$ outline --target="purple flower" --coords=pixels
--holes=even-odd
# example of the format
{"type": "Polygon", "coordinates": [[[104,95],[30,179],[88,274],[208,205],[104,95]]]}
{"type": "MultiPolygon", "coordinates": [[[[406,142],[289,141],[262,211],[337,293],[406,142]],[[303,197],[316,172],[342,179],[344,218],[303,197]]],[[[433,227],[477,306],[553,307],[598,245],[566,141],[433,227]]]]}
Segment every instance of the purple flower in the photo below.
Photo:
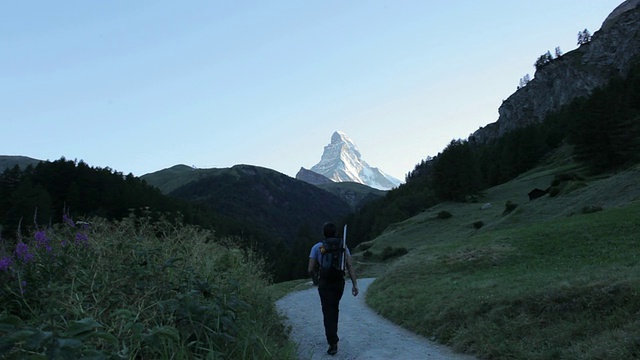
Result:
{"type": "Polygon", "coordinates": [[[78,245],[80,244],[87,245],[88,239],[88,235],[85,233],[78,232],[75,237],[75,244],[78,245]]]}
{"type": "Polygon", "coordinates": [[[27,244],[23,243],[24,242],[19,242],[16,246],[16,248],[15,253],[17,258],[22,260],[25,264],[32,260],[34,255],[30,253],[27,244]]]}
{"type": "Polygon", "coordinates": [[[75,224],[72,218],[66,214],[63,214],[63,222],[67,224],[72,227],[75,227],[75,224]]]}
{"type": "Polygon", "coordinates": [[[0,271],[5,271],[9,269],[11,267],[12,263],[13,262],[11,257],[3,257],[1,258],[0,259],[0,271]]]}
{"type": "Polygon", "coordinates": [[[51,239],[48,238],[45,231],[41,230],[42,231],[37,231],[34,236],[34,237],[36,241],[36,248],[40,248],[41,247],[46,248],[47,252],[51,252],[52,248],[50,244],[51,239]]]}
{"type": "Polygon", "coordinates": [[[47,241],[46,232],[43,230],[39,230],[41,231],[37,231],[34,235],[35,240],[40,243],[45,242],[47,241]]]}

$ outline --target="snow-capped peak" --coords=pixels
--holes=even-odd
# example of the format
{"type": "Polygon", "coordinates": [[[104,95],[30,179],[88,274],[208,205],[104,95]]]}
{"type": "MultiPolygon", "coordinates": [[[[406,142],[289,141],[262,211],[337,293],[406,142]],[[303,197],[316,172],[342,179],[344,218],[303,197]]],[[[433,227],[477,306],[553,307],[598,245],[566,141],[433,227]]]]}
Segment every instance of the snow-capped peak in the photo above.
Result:
{"type": "Polygon", "coordinates": [[[374,167],[369,166],[362,158],[361,154],[354,141],[349,138],[343,131],[335,131],[331,138],[331,143],[325,146],[320,162],[311,168],[310,170],[326,177],[336,182],[355,182],[364,184],[377,189],[388,190],[398,186],[401,182],[397,179],[385,173],[374,167]]]}

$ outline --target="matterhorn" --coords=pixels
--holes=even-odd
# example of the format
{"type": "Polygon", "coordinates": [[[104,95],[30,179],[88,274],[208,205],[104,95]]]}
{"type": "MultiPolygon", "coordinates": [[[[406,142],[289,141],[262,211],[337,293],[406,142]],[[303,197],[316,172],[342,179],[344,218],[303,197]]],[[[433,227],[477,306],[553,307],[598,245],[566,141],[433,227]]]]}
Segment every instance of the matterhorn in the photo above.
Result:
{"type": "MultiPolygon", "coordinates": [[[[331,138],[331,143],[324,147],[324,151],[319,163],[312,167],[310,171],[320,175],[334,182],[354,182],[363,184],[381,190],[389,190],[400,185],[401,181],[391,176],[386,174],[377,168],[369,166],[363,159],[355,143],[344,133],[340,131],[335,131],[331,138]]],[[[302,168],[296,176],[297,179],[314,183],[318,181],[318,177],[309,177],[309,170],[302,168]]]]}

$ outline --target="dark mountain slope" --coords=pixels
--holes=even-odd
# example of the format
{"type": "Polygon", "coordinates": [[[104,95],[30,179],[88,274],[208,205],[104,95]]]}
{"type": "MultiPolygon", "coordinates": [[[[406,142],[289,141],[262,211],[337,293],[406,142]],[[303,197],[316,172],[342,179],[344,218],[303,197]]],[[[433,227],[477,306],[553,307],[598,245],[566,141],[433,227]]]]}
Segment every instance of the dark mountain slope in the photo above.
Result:
{"type": "Polygon", "coordinates": [[[168,195],[206,205],[216,212],[233,218],[237,221],[251,224],[291,244],[302,227],[317,229],[319,236],[322,224],[327,221],[337,221],[350,213],[350,206],[338,197],[303,181],[299,181],[270,169],[246,165],[237,165],[231,168],[218,171],[173,190],[168,195]]]}

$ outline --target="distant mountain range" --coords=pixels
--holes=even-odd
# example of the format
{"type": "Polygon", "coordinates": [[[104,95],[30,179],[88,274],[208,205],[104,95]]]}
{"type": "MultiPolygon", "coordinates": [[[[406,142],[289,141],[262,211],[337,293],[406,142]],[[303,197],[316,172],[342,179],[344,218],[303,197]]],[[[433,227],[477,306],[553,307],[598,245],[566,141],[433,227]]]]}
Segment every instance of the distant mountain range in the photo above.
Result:
{"type": "Polygon", "coordinates": [[[363,184],[376,189],[383,190],[389,190],[400,185],[401,181],[385,173],[381,170],[375,167],[370,166],[363,158],[354,141],[347,136],[344,132],[336,131],[331,137],[331,141],[324,149],[320,162],[314,166],[309,170],[303,168],[297,173],[296,178],[310,183],[316,185],[328,183],[327,180],[335,182],[353,182],[363,184]]]}
{"type": "MultiPolygon", "coordinates": [[[[140,178],[166,195],[204,205],[221,215],[229,217],[249,225],[286,242],[296,237],[298,231],[305,226],[311,229],[320,229],[322,224],[327,221],[339,221],[368,202],[383,197],[386,193],[359,183],[347,182],[338,183],[325,178],[325,183],[318,186],[294,179],[271,169],[247,165],[238,165],[228,168],[199,169],[184,165],[175,166],[144,175],[140,178]]],[[[37,165],[41,160],[20,156],[0,156],[0,172],[17,166],[23,169],[37,165]]],[[[323,175],[315,174],[320,179],[323,175]]]]}
{"type": "MultiPolygon", "coordinates": [[[[400,180],[387,174],[375,167],[371,167],[362,157],[354,141],[341,131],[335,131],[332,136],[331,141],[325,148],[320,162],[308,170],[302,167],[295,178],[313,185],[321,185],[335,183],[347,183],[351,182],[362,184],[374,189],[387,190],[397,187],[401,184],[400,180]]],[[[188,182],[218,173],[224,170],[215,168],[205,169],[195,169],[186,165],[179,164],[167,169],[160,170],[163,174],[161,182],[154,184],[166,193],[172,191],[188,182]]],[[[34,166],[42,160],[35,159],[24,156],[0,156],[0,172],[7,168],[11,168],[17,165],[22,168],[32,165],[34,166]]]]}

